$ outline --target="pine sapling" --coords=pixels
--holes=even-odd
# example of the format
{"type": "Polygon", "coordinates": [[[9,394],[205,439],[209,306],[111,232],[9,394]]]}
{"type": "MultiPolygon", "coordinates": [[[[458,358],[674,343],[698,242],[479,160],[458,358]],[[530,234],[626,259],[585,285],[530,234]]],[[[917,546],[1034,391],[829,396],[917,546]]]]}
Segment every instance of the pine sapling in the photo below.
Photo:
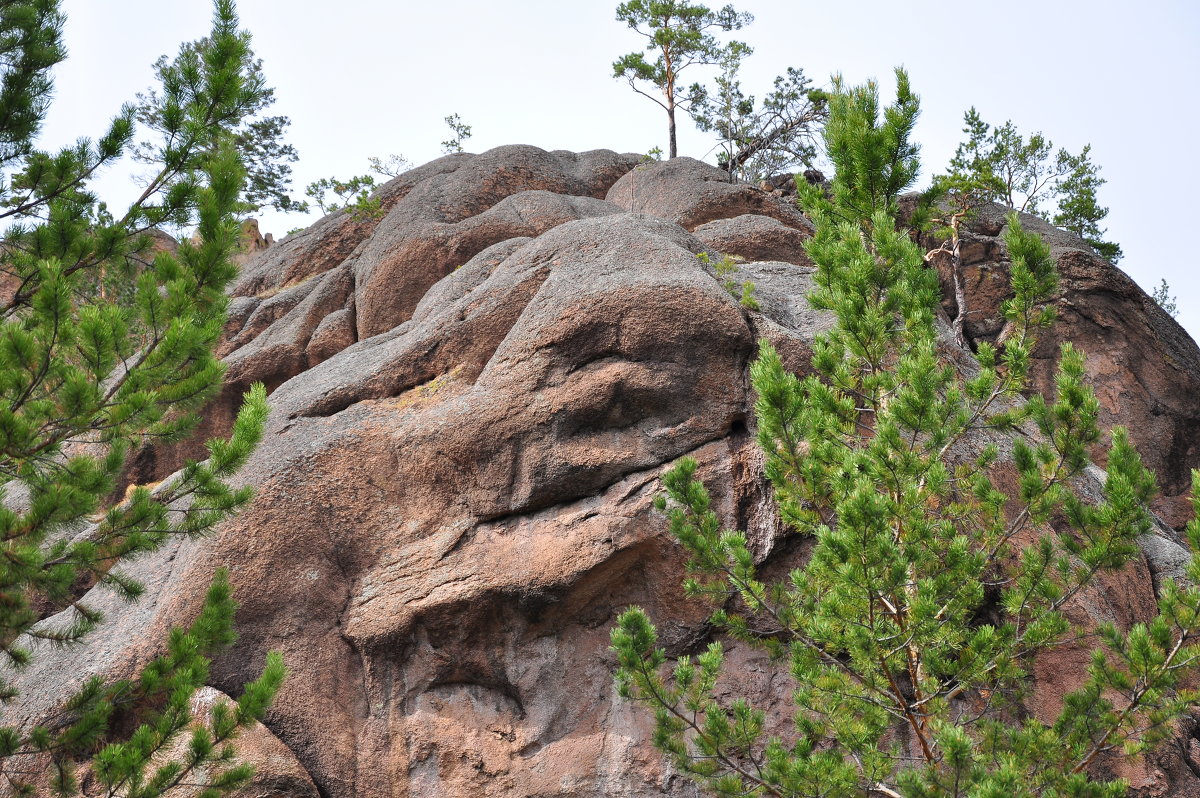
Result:
{"type": "MultiPolygon", "coordinates": [[[[1137,538],[1152,528],[1146,507],[1156,485],[1121,429],[1114,429],[1107,450],[1107,474],[1094,501],[1076,492],[1101,438],[1098,401],[1085,383],[1083,355],[1067,344],[1062,349],[1053,399],[1024,398],[1036,334],[1052,323],[1057,278],[1048,247],[1011,217],[1004,236],[1011,264],[1011,296],[1003,305],[1007,331],[998,344],[979,343],[976,366],[961,372],[940,354],[953,343],[938,333],[938,278],[898,218],[897,196],[917,175],[917,150],[909,141],[919,104],[899,70],[897,101],[881,115],[875,84],[849,89],[835,82],[825,140],[836,170],[828,196],[817,187],[799,186],[801,203],[817,228],[806,249],[818,268],[811,304],[834,315],[835,326],[815,340],[812,377],[792,375],[765,341],[751,370],[758,438],[781,517],[795,534],[812,537],[811,556],[780,581],[764,581],[744,533],[722,527],[692,460],[684,458],[663,477],[667,495],[658,504],[690,558],[685,593],[714,603],[713,626],[732,639],[765,651],[792,675],[794,715],[787,739],[769,733],[769,715],[721,677],[723,650],[720,642],[670,668],[646,612],[634,607],[622,614],[612,635],[620,694],[648,704],[656,714],[654,741],[677,768],[719,796],[1074,796],[1124,796],[1126,784],[1092,769],[1104,756],[1137,753],[1165,737],[1198,694],[1182,686],[1200,654],[1200,560],[1192,557],[1187,585],[1163,582],[1156,617],[1127,629],[1081,626],[1065,611],[1097,578],[1125,567],[1137,554],[1137,538]],[[1082,639],[1099,639],[1090,668],[1056,717],[1041,717],[1026,708],[1035,660],[1082,639]],[[997,468],[1004,461],[1015,473],[1013,491],[1002,489],[997,468]],[[718,701],[719,687],[735,698],[718,701]]],[[[1200,523],[1188,529],[1193,551],[1200,551],[1200,523]]]]}

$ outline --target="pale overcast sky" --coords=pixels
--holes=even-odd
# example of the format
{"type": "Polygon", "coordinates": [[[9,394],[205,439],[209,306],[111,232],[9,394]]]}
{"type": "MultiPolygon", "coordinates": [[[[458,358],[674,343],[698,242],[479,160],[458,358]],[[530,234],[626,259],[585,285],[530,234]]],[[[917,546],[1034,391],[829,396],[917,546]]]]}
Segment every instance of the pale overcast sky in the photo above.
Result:
{"type": "MultiPolygon", "coordinates": [[[[837,71],[854,84],[876,76],[887,91],[894,65],[906,65],[924,110],[916,135],[923,145],[924,179],[945,166],[960,138],[962,112],[973,104],[993,124],[1012,119],[1022,132],[1043,131],[1055,144],[1076,152],[1088,143],[1107,180],[1099,199],[1110,208],[1107,236],[1125,248],[1121,266],[1149,291],[1165,276],[1179,300],[1181,323],[1200,338],[1200,279],[1192,227],[1200,216],[1193,199],[1200,182],[1200,161],[1195,150],[1200,117],[1200,5],[1193,0],[1148,0],[1135,4],[1105,0],[1011,0],[1005,3],[883,0],[744,0],[736,5],[757,19],[738,36],[757,50],[743,69],[743,87],[760,97],[787,66],[799,66],[821,86],[837,71]]],[[[612,60],[640,46],[640,38],[615,19],[616,0],[442,0],[343,0],[311,4],[292,0],[239,0],[239,10],[279,100],[271,112],[292,117],[291,139],[302,156],[295,168],[297,189],[322,176],[366,173],[368,156],[401,153],[416,165],[437,157],[448,132],[442,117],[456,112],[475,129],[465,148],[476,153],[502,144],[527,143],[548,149],[644,151],[666,145],[665,114],[611,75],[612,60]]],[[[57,72],[57,100],[45,138],[55,144],[98,133],[119,105],[150,84],[152,60],[207,32],[211,5],[204,0],[64,0],[70,58],[57,72]]],[[[680,154],[712,160],[712,141],[681,120],[680,154]]],[[[264,214],[263,229],[277,234],[307,223],[303,218],[264,214]]],[[[100,186],[105,197],[125,191],[125,177],[113,173],[100,186]]]]}

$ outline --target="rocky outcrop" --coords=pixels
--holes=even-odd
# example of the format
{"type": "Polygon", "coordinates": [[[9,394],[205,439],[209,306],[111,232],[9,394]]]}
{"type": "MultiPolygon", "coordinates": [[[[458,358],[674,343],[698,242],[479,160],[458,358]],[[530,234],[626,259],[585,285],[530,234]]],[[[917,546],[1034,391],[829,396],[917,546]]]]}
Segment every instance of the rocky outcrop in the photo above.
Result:
{"type": "Polygon", "coordinates": [[[636,156],[600,151],[584,153],[548,152],[529,146],[508,146],[480,155],[449,155],[394,178],[376,191],[382,209],[376,216],[360,216],[341,210],[272,246],[246,265],[234,286],[225,340],[218,351],[228,366],[225,388],[193,442],[140,452],[128,478],[136,483],[157,480],[182,466],[186,459],[206,456],[201,441],[229,427],[245,390],[256,381],[272,389],[361,339],[389,331],[410,317],[423,296],[433,285],[494,244],[541,234],[567,221],[619,213],[620,209],[597,198],[636,162],[636,156]]]}
{"type": "Polygon", "coordinates": [[[235,261],[241,266],[256,258],[265,250],[275,243],[273,233],[262,234],[258,221],[253,218],[248,218],[242,221],[238,253],[235,256],[235,261]]]}
{"type": "Polygon", "coordinates": [[[599,199],[636,159],[605,151],[577,154],[515,147],[503,147],[480,156],[451,155],[400,176],[379,189],[383,215],[363,219],[346,212],[338,212],[273,247],[268,255],[249,265],[233,291],[235,307],[224,353],[232,365],[231,383],[244,384],[257,380],[277,383],[315,365],[336,351],[336,344],[385,333],[409,318],[428,288],[490,246],[516,237],[536,236],[567,221],[620,212],[599,199]],[[328,324],[314,347],[308,346],[325,317],[343,310],[342,319],[328,324]]]}
{"type": "MultiPolygon", "coordinates": [[[[130,568],[149,585],[146,597],[132,606],[95,595],[110,624],[81,649],[43,651],[21,681],[31,718],[87,673],[129,674],[157,650],[168,628],[194,616],[215,566],[228,566],[239,604],[237,646],[213,664],[213,688],[235,696],[273,648],[282,651],[291,673],[266,724],[323,796],[617,796],[696,795],[649,744],[650,717],[615,696],[608,636],[618,611],[635,602],[652,612],[670,655],[692,652],[707,640],[706,608],[681,598],[682,559],[652,504],[662,469],[684,453],[696,457],[725,522],[745,530],[768,568],[782,571],[803,556],[805,543],[785,536],[761,475],[746,371],[760,337],[772,340],[795,369],[807,369],[813,338],[830,320],[806,304],[813,274],[800,249],[810,225],[783,197],[721,181],[721,171],[687,159],[637,166],[635,156],[508,147],[478,155],[450,155],[381,187],[386,216],[368,221],[337,213],[267,249],[248,265],[236,289],[224,352],[235,384],[263,378],[274,390],[265,440],[237,481],[257,487],[253,505],[210,540],[179,542],[130,568]],[[745,310],[697,254],[742,256],[734,278],[753,281],[760,311],[745,310]]],[[[1132,350],[1171,352],[1176,370],[1138,371],[1130,359],[1091,360],[1096,376],[1146,375],[1132,395],[1114,387],[1104,412],[1136,429],[1157,417],[1180,437],[1185,465],[1194,464],[1198,438],[1186,409],[1166,400],[1200,376],[1195,344],[1175,335],[1125,278],[1071,240],[1056,248],[1064,273],[1066,330],[1093,335],[1079,345],[1104,359],[1108,323],[1122,323],[1132,350]]],[[[1145,543],[1148,556],[1084,595],[1075,611],[1126,625],[1151,612],[1156,578],[1178,564],[1179,547],[1166,526],[1145,543]]],[[[992,278],[1006,267],[997,229],[972,232],[970,335],[1000,335],[987,308],[1003,297],[992,278]]],[[[788,678],[755,652],[734,646],[729,655],[742,687],[780,710],[789,704],[788,678]]],[[[1184,746],[1139,764],[1138,784],[1169,783],[1179,796],[1197,792],[1184,746]]],[[[1070,652],[1039,667],[1038,704],[1050,708],[1069,686],[1070,652]]],[[[265,756],[264,777],[302,781],[290,759],[277,767],[265,756]]]]}
{"type": "MultiPolygon", "coordinates": [[[[1035,388],[1050,398],[1054,390],[1054,374],[1061,344],[1068,341],[1087,355],[1087,371],[1100,403],[1102,430],[1123,424],[1148,467],[1157,474],[1162,493],[1154,508],[1172,526],[1179,530],[1192,515],[1187,497],[1191,469],[1200,467],[1200,383],[1200,351],[1182,327],[1124,273],[1098,257],[1084,241],[1033,216],[1021,214],[1022,225],[1042,236],[1049,243],[1060,273],[1060,288],[1055,303],[1057,315],[1053,328],[1042,334],[1034,355],[1033,381],[1035,388]]],[[[965,332],[970,342],[995,341],[1004,335],[1004,319],[999,306],[1008,297],[1009,263],[1001,235],[1005,221],[1005,208],[988,206],[970,224],[962,243],[963,274],[967,293],[965,332]]],[[[956,315],[948,258],[942,257],[935,261],[943,277],[946,314],[956,315]]]]}

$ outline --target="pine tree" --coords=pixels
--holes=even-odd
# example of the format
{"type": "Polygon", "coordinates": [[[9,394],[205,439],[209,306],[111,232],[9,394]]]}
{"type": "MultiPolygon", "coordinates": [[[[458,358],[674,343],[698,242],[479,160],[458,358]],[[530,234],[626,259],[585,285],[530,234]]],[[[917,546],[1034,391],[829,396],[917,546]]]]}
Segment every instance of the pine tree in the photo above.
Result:
{"type": "Polygon", "coordinates": [[[463,142],[472,136],[472,127],[464,123],[456,112],[445,117],[444,121],[451,130],[452,134],[451,138],[441,143],[443,154],[463,153],[463,142]]]}
{"type": "Polygon", "coordinates": [[[377,156],[369,156],[368,161],[371,171],[388,178],[395,178],[412,168],[412,164],[403,155],[392,153],[385,158],[377,156]]]}
{"type": "Polygon", "coordinates": [[[925,259],[930,263],[938,254],[949,254],[949,264],[955,300],[956,312],[950,327],[956,343],[964,349],[970,347],[966,336],[965,325],[969,310],[963,271],[961,246],[963,225],[974,217],[980,205],[987,202],[992,190],[992,184],[988,176],[971,173],[955,173],[935,177],[930,188],[921,199],[916,214],[925,217],[935,236],[940,236],[945,240],[938,248],[926,254],[925,259]]]}
{"type": "Polygon", "coordinates": [[[1179,312],[1177,302],[1177,297],[1171,294],[1171,290],[1169,285],[1165,278],[1161,278],[1159,285],[1152,290],[1151,297],[1161,308],[1174,318],[1177,317],[1179,312]]]}
{"type": "MultiPolygon", "coordinates": [[[[156,487],[135,486],[119,501],[113,496],[128,455],[140,443],[178,440],[195,429],[200,408],[219,391],[224,368],[212,352],[222,332],[239,228],[236,218],[244,176],[236,146],[227,135],[261,99],[246,32],[239,31],[233,0],[215,0],[213,29],[201,53],[163,74],[157,167],[138,199],[117,218],[88,188],[88,179],[129,150],[134,136],[136,108],[126,104],[101,137],[47,153],[33,144],[51,99],[52,67],[66,56],[61,41],[63,17],[56,0],[22,0],[0,4],[0,166],[8,175],[0,185],[0,218],[8,222],[0,255],[0,535],[0,657],[13,669],[29,663],[39,641],[62,645],[77,641],[103,621],[81,598],[88,587],[100,583],[133,601],[144,588],[119,569],[122,562],[157,549],[174,537],[203,535],[249,500],[250,492],[223,482],[244,463],[260,437],[268,406],[261,385],[251,388],[228,440],[211,440],[207,461],[191,463],[156,487]],[[197,237],[171,252],[151,253],[148,231],[165,224],[196,228],[197,237]]],[[[199,617],[189,629],[173,631],[164,654],[134,681],[106,685],[94,679],[43,727],[0,727],[1,789],[17,795],[48,789],[65,796],[78,792],[75,765],[97,751],[91,770],[110,795],[153,797],[208,768],[208,797],[244,784],[248,768],[235,765],[228,742],[241,727],[261,717],[283,677],[283,665],[275,654],[236,705],[217,709],[210,725],[194,727],[182,761],[166,761],[161,752],[191,724],[187,701],[207,677],[208,656],[232,640],[233,606],[227,581],[219,573],[199,617]],[[123,740],[113,731],[117,726],[135,730],[123,740]],[[29,761],[50,766],[30,775],[29,761]]],[[[10,678],[0,677],[0,699],[9,704],[21,701],[10,678]]]]}
{"type": "Polygon", "coordinates": [[[343,180],[336,178],[322,178],[309,184],[305,189],[305,193],[323,214],[329,214],[345,208],[357,217],[373,215],[380,210],[380,202],[372,197],[376,182],[374,177],[368,173],[343,180]]]}
{"type": "Polygon", "coordinates": [[[750,48],[740,42],[732,42],[721,51],[720,70],[713,93],[697,83],[690,89],[688,99],[694,121],[701,131],[717,133],[720,138],[718,165],[728,173],[730,182],[758,180],[801,167],[811,167],[817,152],[817,133],[826,116],[824,92],[811,88],[811,82],[800,69],[789,67],[785,75],[776,77],[772,89],[758,106],[754,96],[747,96],[742,91],[738,75],[743,59],[751,53],[750,48]]]}
{"type": "Polygon", "coordinates": [[[1057,211],[1051,219],[1055,225],[1071,231],[1089,243],[1103,258],[1116,264],[1124,254],[1118,243],[1102,240],[1106,230],[1098,225],[1108,214],[1108,208],[1099,205],[1095,192],[1107,181],[1099,176],[1099,168],[1090,161],[1090,145],[1086,145],[1078,156],[1072,156],[1066,159],[1070,170],[1057,184],[1057,211]]]}
{"type": "Polygon", "coordinates": [[[1099,174],[1099,168],[1090,160],[1090,145],[1086,145],[1079,155],[1073,155],[1064,149],[1054,150],[1053,142],[1039,132],[1024,138],[1011,121],[994,128],[983,120],[973,106],[965,113],[963,131],[968,138],[958,146],[950,165],[950,177],[977,182],[984,200],[1000,202],[1015,210],[1034,214],[1075,233],[1088,242],[1101,256],[1116,264],[1123,254],[1118,243],[1103,241],[1104,230],[1098,224],[1108,215],[1108,209],[1098,204],[1096,192],[1106,181],[1099,174]]]}
{"type": "Polygon", "coordinates": [[[664,109],[668,118],[668,158],[677,158],[676,109],[689,110],[693,93],[685,93],[680,82],[682,73],[694,65],[717,65],[727,56],[727,48],[748,48],[742,43],[734,42],[722,48],[713,34],[716,30],[728,31],[740,29],[754,20],[750,14],[737,12],[730,4],[715,12],[706,6],[679,0],[630,0],[617,6],[617,18],[649,41],[644,51],[653,55],[654,61],[648,61],[642,52],[628,53],[613,64],[614,77],[625,77],[634,91],[647,97],[664,109]],[[648,83],[661,95],[661,99],[639,88],[639,83],[648,83]]]}
{"type": "MultiPolygon", "coordinates": [[[[266,116],[263,112],[275,102],[274,89],[267,85],[261,59],[256,59],[250,52],[245,81],[254,91],[247,92],[248,104],[237,111],[241,121],[233,128],[213,129],[213,146],[223,136],[231,133],[233,145],[239,150],[246,173],[242,195],[246,211],[256,211],[267,206],[286,212],[306,212],[306,204],[290,196],[292,164],[298,160],[297,149],[284,138],[292,120],[285,116],[266,116]]],[[[202,62],[211,43],[207,38],[182,44],[175,58],[162,55],[153,65],[156,78],[162,86],[185,84],[202,62]]],[[[165,116],[168,97],[152,87],[137,95],[136,118],[149,134],[161,136],[167,131],[165,116]]],[[[146,139],[133,149],[135,160],[152,165],[159,163],[163,156],[158,142],[146,139]]]]}
{"type": "Polygon", "coordinates": [[[715,132],[719,138],[718,165],[728,173],[730,183],[736,182],[741,175],[733,158],[754,134],[752,118],[756,102],[754,97],[745,95],[741,88],[739,74],[743,61],[753,50],[742,42],[732,42],[723,52],[719,62],[720,72],[715,81],[715,90],[710,92],[700,84],[695,85],[689,97],[693,104],[692,115],[698,129],[704,132],[715,132]]]}
{"type": "MultiPolygon", "coordinates": [[[[1009,333],[997,347],[980,344],[976,367],[962,374],[938,354],[952,343],[937,333],[938,279],[907,230],[897,224],[897,196],[917,176],[917,148],[909,141],[919,106],[903,71],[898,71],[897,101],[881,115],[875,84],[847,89],[835,81],[825,137],[836,172],[828,192],[800,184],[801,203],[817,227],[807,250],[818,268],[812,306],[832,312],[837,324],[814,343],[813,377],[792,375],[766,342],[751,369],[759,443],[781,516],[795,534],[813,537],[811,557],[779,583],[761,581],[744,533],[722,529],[692,460],[685,458],[664,477],[670,526],[691,557],[686,593],[714,601],[713,623],[728,636],[771,653],[794,678],[794,726],[788,740],[768,737],[765,713],[741,696],[723,704],[715,696],[724,651],[719,642],[669,670],[649,618],[637,607],[624,612],[612,634],[620,693],[650,704],[656,715],[655,742],[680,770],[719,795],[1031,798],[1124,796],[1124,782],[1091,777],[1089,767],[1111,752],[1134,753],[1165,737],[1198,693],[1180,686],[1200,655],[1200,560],[1192,558],[1188,585],[1162,584],[1157,617],[1123,632],[1110,624],[1081,629],[1063,609],[1102,573],[1120,569],[1137,553],[1135,539],[1151,527],[1146,508],[1155,486],[1122,429],[1113,429],[1101,499],[1092,504],[1077,497],[1071,484],[1090,464],[1088,449],[1099,441],[1098,404],[1085,383],[1082,354],[1063,346],[1054,400],[1023,399],[1036,333],[1053,321],[1048,302],[1058,279],[1046,245],[1011,217],[1004,237],[1011,262],[1012,296],[1004,305],[1009,333]],[[1100,641],[1081,689],[1067,695],[1059,717],[1045,723],[1023,709],[1033,658],[1081,639],[1100,641]],[[992,478],[1002,457],[1016,467],[1018,489],[1010,496],[992,478]],[[1004,448],[996,442],[997,431],[1010,433],[1004,448]]],[[[1192,551],[1200,551],[1200,522],[1187,528],[1192,551]]]]}

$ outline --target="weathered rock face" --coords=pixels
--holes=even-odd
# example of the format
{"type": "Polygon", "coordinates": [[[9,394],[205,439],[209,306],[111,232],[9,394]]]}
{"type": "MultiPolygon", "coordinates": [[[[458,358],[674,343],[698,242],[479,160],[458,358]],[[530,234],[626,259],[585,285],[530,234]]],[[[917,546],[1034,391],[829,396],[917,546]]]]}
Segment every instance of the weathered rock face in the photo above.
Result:
{"type": "MultiPolygon", "coordinates": [[[[776,569],[803,554],[803,542],[786,539],[764,485],[753,435],[747,371],[758,338],[769,338],[796,369],[806,369],[812,338],[830,322],[804,301],[813,277],[800,247],[811,226],[783,197],[721,182],[719,170],[685,159],[634,168],[636,156],[509,148],[443,158],[383,186],[384,218],[361,221],[340,213],[272,246],[249,263],[237,287],[225,351],[233,387],[261,378],[274,388],[266,439],[238,480],[259,490],[252,507],[209,540],[179,543],[132,566],[149,591],[135,606],[97,597],[110,623],[82,650],[44,651],[21,682],[34,716],[88,673],[128,675],[155,653],[170,625],[191,619],[216,566],[228,566],[240,605],[238,645],[215,663],[213,688],[236,695],[272,648],[282,651],[291,673],[255,746],[266,784],[290,784],[306,795],[305,773],[324,796],[631,796],[696,794],[649,745],[650,718],[615,695],[607,636],[618,612],[634,602],[650,610],[672,655],[692,651],[706,639],[705,609],[681,598],[682,559],[652,505],[662,467],[686,453],[697,458],[726,523],[748,530],[756,551],[776,569]],[[746,257],[736,278],[754,281],[761,312],[746,312],[696,254],[746,257]]],[[[1200,354],[1121,274],[1064,238],[1059,247],[1067,322],[1055,336],[1081,335],[1109,417],[1145,436],[1152,421],[1171,431],[1178,460],[1156,459],[1168,493],[1182,490],[1177,475],[1196,463],[1199,438],[1185,398],[1200,375],[1200,354]],[[1167,352],[1175,365],[1140,367],[1131,353],[1167,352]]],[[[1178,564],[1179,547],[1164,526],[1140,562],[1088,593],[1081,611],[1125,625],[1151,612],[1155,578],[1178,564]]],[[[971,337],[995,336],[993,274],[1004,273],[1004,250],[989,227],[972,233],[971,337]]],[[[788,680],[756,654],[736,647],[729,655],[742,685],[777,707],[789,704],[788,680]]],[[[1166,783],[1180,795],[1199,794],[1185,755],[1175,752],[1147,762],[1138,784],[1166,783]]],[[[1039,698],[1051,703],[1069,686],[1053,661],[1043,666],[1039,698]]],[[[229,398],[212,415],[213,430],[228,424],[229,398]]],[[[145,463],[146,477],[171,465],[163,454],[145,463]]]]}
{"type": "MultiPolygon", "coordinates": [[[[1190,517],[1190,507],[1184,495],[1190,488],[1190,471],[1200,465],[1200,371],[1200,351],[1181,326],[1126,275],[1101,259],[1079,238],[1028,214],[1021,214],[1022,225],[1042,236],[1050,244],[1060,275],[1056,322],[1035,349],[1034,386],[1048,397],[1053,395],[1055,370],[1061,344],[1068,341],[1087,355],[1087,370],[1101,406],[1101,428],[1126,425],[1147,466],[1157,474],[1163,495],[1154,507],[1172,527],[1181,528],[1190,517]]],[[[993,206],[983,209],[965,234],[962,248],[963,272],[967,293],[966,335],[970,341],[996,341],[1003,333],[1004,319],[999,306],[1008,294],[1008,263],[1000,234],[1005,223],[1004,208],[993,206]]],[[[936,261],[946,286],[944,307],[949,315],[956,314],[947,257],[936,261]]]]}

